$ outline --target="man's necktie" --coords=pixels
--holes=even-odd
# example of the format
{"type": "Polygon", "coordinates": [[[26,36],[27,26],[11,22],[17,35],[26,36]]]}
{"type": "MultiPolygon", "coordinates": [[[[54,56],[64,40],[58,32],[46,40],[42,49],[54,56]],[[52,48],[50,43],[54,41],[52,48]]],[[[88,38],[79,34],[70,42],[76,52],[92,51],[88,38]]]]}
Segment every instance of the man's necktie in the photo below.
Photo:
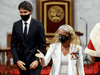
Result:
{"type": "Polygon", "coordinates": [[[25,23],[24,32],[24,37],[26,43],[27,33],[27,23],[25,21],[24,25],[25,23]]]}

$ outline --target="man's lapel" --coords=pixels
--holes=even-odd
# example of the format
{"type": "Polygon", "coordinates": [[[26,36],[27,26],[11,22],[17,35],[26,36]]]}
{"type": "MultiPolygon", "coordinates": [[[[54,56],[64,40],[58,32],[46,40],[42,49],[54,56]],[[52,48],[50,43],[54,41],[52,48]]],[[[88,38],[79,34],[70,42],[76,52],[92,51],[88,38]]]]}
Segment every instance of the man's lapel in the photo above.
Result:
{"type": "Polygon", "coordinates": [[[20,20],[20,24],[19,27],[20,25],[19,30],[21,33],[22,40],[24,41],[23,30],[22,20],[20,20]]]}

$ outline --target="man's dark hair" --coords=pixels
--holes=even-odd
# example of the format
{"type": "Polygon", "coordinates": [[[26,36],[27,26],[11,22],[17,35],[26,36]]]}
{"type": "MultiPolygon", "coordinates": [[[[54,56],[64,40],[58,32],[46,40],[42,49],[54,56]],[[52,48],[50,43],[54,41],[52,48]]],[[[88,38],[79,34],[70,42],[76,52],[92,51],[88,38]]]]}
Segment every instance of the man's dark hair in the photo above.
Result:
{"type": "Polygon", "coordinates": [[[24,1],[20,3],[18,7],[19,11],[20,9],[21,8],[22,8],[31,12],[33,11],[33,7],[32,6],[28,1],[24,1]]]}

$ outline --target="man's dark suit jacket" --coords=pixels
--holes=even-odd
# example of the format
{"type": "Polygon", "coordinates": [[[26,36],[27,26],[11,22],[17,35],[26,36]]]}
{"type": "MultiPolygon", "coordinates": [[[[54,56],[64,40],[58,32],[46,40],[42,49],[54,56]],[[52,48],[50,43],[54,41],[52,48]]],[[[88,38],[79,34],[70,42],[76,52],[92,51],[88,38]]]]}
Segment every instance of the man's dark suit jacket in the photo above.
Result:
{"type": "MultiPolygon", "coordinates": [[[[14,23],[12,32],[11,45],[11,50],[13,57],[15,65],[18,60],[20,60],[27,64],[29,66],[34,60],[38,60],[39,62],[39,58],[35,57],[36,52],[37,54],[37,49],[38,49],[43,53],[45,53],[46,49],[46,45],[45,38],[44,29],[42,23],[32,18],[30,24],[29,31],[28,33],[26,42],[25,42],[23,34],[22,20],[20,20],[14,23]],[[18,48],[17,50],[17,46],[18,44],[18,48]]],[[[40,64],[38,67],[41,66],[40,64]]]]}

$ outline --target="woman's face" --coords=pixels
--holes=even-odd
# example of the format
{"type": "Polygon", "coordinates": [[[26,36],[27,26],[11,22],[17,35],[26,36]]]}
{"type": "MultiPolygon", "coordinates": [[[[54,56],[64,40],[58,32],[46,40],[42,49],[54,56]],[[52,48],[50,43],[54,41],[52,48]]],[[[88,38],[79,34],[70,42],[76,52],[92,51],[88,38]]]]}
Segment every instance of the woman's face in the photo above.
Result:
{"type": "Polygon", "coordinates": [[[62,43],[70,43],[70,39],[71,39],[69,34],[62,30],[59,30],[58,35],[59,33],[60,38],[61,38],[62,35],[62,39],[60,39],[61,42],[62,43]],[[63,37],[66,37],[66,40],[63,40],[63,37]]]}

